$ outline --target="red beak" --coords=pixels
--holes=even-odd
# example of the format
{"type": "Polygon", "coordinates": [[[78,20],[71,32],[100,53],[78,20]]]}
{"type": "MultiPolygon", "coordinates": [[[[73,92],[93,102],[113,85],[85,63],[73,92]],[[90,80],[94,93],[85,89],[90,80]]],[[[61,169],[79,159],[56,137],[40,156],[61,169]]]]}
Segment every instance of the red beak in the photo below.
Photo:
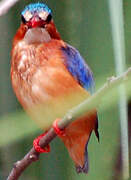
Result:
{"type": "Polygon", "coordinates": [[[38,16],[34,16],[28,23],[27,21],[27,26],[30,28],[41,27],[45,25],[47,23],[45,21],[41,20],[38,16]]]}

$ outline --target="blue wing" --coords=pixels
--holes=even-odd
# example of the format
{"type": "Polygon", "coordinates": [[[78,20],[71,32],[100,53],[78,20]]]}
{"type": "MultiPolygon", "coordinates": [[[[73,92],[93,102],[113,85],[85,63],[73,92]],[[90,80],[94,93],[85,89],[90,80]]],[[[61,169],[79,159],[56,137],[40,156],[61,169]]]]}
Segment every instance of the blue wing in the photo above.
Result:
{"type": "Polygon", "coordinates": [[[92,93],[94,89],[94,81],[92,72],[88,66],[85,62],[83,58],[82,58],[80,54],[76,49],[69,45],[65,46],[67,47],[62,47],[62,51],[64,56],[65,56],[65,60],[64,62],[68,70],[78,82],[81,86],[92,93]]]}
{"type": "MultiPolygon", "coordinates": [[[[91,93],[93,93],[94,89],[94,83],[93,74],[91,70],[84,60],[81,56],[79,52],[76,49],[69,45],[65,46],[67,47],[62,47],[62,50],[64,57],[65,55],[64,62],[68,70],[81,86],[91,93]]],[[[99,142],[98,122],[98,116],[96,120],[95,133],[97,137],[99,142]]]]}

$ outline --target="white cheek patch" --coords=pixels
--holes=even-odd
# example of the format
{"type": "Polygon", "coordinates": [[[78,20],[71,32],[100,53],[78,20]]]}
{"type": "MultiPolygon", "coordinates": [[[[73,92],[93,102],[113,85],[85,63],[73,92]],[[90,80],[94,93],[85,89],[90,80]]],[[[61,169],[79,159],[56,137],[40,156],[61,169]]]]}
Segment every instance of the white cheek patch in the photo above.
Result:
{"type": "Polygon", "coordinates": [[[24,37],[24,41],[28,44],[37,43],[49,42],[51,39],[51,38],[48,32],[43,28],[31,28],[33,29],[29,29],[26,33],[24,37]]]}

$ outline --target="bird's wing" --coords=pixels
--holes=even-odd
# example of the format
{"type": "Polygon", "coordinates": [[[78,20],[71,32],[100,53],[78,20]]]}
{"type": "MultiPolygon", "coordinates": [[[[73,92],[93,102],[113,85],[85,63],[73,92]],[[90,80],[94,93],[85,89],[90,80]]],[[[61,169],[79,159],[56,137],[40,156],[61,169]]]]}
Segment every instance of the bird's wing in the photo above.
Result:
{"type": "Polygon", "coordinates": [[[65,46],[67,47],[62,47],[62,52],[65,57],[64,60],[64,62],[68,70],[71,74],[77,81],[81,86],[91,93],[93,92],[94,88],[94,81],[92,72],[89,67],[85,62],[83,58],[81,56],[79,52],[73,47],[69,45],[65,46]]]}
{"type": "MultiPolygon", "coordinates": [[[[81,56],[79,52],[73,47],[67,44],[67,46],[66,47],[62,47],[62,51],[65,57],[65,58],[64,62],[68,70],[81,86],[91,93],[95,92],[94,91],[94,87],[95,83],[94,84],[93,74],[91,70],[84,60],[81,56]]],[[[98,123],[98,117],[96,113],[97,120],[96,118],[96,120],[95,133],[98,140],[99,141],[98,123]]]]}

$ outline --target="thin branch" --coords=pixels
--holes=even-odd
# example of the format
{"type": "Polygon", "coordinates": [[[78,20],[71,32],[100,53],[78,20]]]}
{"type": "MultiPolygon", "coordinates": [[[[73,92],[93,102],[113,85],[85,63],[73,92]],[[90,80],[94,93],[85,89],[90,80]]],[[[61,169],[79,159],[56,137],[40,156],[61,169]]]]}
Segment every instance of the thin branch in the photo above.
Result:
{"type": "Polygon", "coordinates": [[[7,13],[12,6],[18,1],[20,0],[2,0],[0,3],[0,16],[1,16],[7,13]]]}
{"type": "MultiPolygon", "coordinates": [[[[129,69],[120,76],[118,77],[113,77],[109,78],[107,82],[92,96],[79,105],[74,108],[68,112],[62,120],[58,122],[58,125],[60,129],[64,129],[66,127],[73,121],[80,116],[86,112],[87,112],[93,108],[95,108],[99,105],[102,98],[109,93],[111,89],[118,86],[122,83],[123,83],[129,79],[129,76],[131,79],[131,66],[129,69]]],[[[23,159],[15,163],[13,168],[10,174],[9,175],[7,180],[17,180],[25,169],[33,162],[38,160],[40,154],[36,152],[34,148],[32,148],[25,156],[23,159]]],[[[53,128],[50,128],[50,129],[46,135],[40,140],[40,146],[43,148],[51,142],[56,136],[56,135],[53,128]]]]}

